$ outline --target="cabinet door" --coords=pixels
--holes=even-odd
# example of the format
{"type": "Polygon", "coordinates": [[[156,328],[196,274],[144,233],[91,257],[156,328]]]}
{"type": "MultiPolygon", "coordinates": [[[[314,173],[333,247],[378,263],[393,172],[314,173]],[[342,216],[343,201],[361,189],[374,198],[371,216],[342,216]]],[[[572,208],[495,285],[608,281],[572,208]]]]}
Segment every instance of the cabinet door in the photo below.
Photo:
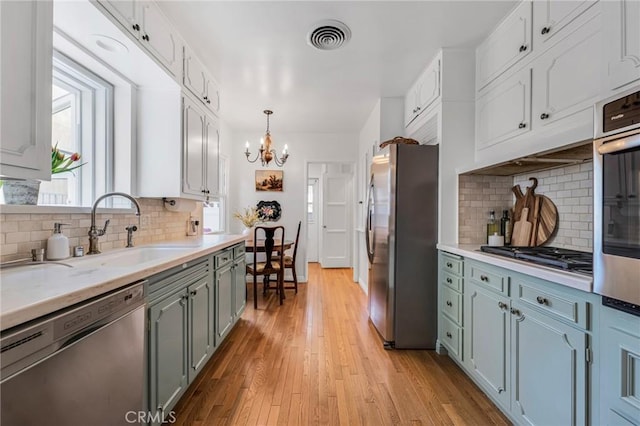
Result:
{"type": "Polygon", "coordinates": [[[197,59],[189,49],[185,45],[184,52],[184,69],[183,82],[186,88],[188,88],[193,94],[195,96],[203,102],[207,92],[207,88],[204,65],[197,59]]]}
{"type": "Polygon", "coordinates": [[[149,377],[150,381],[149,404],[150,411],[156,413],[168,413],[186,388],[188,383],[188,350],[187,295],[184,289],[150,306],[149,311],[150,330],[149,345],[149,377]]]}
{"type": "Polygon", "coordinates": [[[578,1],[572,0],[559,1],[553,0],[537,0],[533,2],[533,27],[534,48],[538,52],[545,50],[560,36],[561,37],[566,26],[572,22],[581,14],[589,8],[597,3],[592,0],[582,0],[578,1]]]}
{"type": "Polygon", "coordinates": [[[556,44],[535,62],[533,70],[533,124],[536,130],[565,119],[566,126],[575,127],[579,125],[576,121],[587,119],[585,139],[593,136],[593,117],[592,108],[601,90],[601,64],[594,57],[594,52],[600,52],[602,39],[600,15],[593,13],[591,19],[583,23],[581,27],[556,44]],[[582,115],[576,116],[580,111],[587,111],[582,115]]]}
{"type": "Polygon", "coordinates": [[[205,74],[206,86],[206,96],[204,100],[206,105],[210,110],[216,114],[219,114],[220,108],[220,92],[218,83],[209,75],[205,74]]]}
{"type": "Polygon", "coordinates": [[[132,0],[99,0],[99,3],[131,33],[136,38],[140,38],[140,11],[139,2],[132,0]]]}
{"type": "Polygon", "coordinates": [[[205,141],[206,114],[189,97],[183,97],[183,180],[182,187],[183,193],[202,197],[205,191],[204,172],[204,161],[203,157],[205,141]]]}
{"type": "Polygon", "coordinates": [[[231,263],[216,270],[216,335],[217,339],[216,346],[224,339],[230,330],[233,323],[233,279],[232,268],[233,264],[231,263]]]}
{"type": "Polygon", "coordinates": [[[417,114],[419,114],[428,108],[440,95],[440,61],[436,58],[429,66],[423,74],[420,80],[420,83],[418,87],[417,98],[417,114]]]}
{"type": "Polygon", "coordinates": [[[404,107],[405,105],[405,126],[409,125],[413,120],[416,116],[417,112],[418,99],[417,101],[417,88],[414,84],[410,89],[405,96],[404,107]]]}
{"type": "Polygon", "coordinates": [[[509,299],[475,285],[471,281],[465,291],[465,305],[464,309],[465,317],[464,343],[463,347],[465,363],[485,390],[500,402],[505,408],[509,409],[509,370],[510,366],[509,353],[510,326],[509,299]]]}
{"type": "Polygon", "coordinates": [[[606,73],[606,78],[609,90],[616,90],[628,85],[640,83],[640,24],[640,2],[636,0],[618,0],[601,2],[603,10],[604,34],[605,41],[604,46],[605,51],[604,55],[607,66],[606,73]]]}
{"type": "Polygon", "coordinates": [[[511,328],[512,379],[512,412],[519,424],[544,425],[556,424],[571,425],[587,424],[586,412],[587,390],[587,364],[586,360],[587,334],[540,313],[525,309],[520,305],[514,303],[511,328]]]}
{"type": "Polygon", "coordinates": [[[246,264],[244,258],[240,258],[235,261],[233,273],[234,277],[234,316],[237,320],[242,313],[246,305],[247,288],[246,281],[246,264]]]}
{"type": "Polygon", "coordinates": [[[0,6],[0,101],[0,175],[9,177],[47,180],[51,180],[51,124],[52,102],[52,73],[53,3],[49,1],[1,1],[0,6]]]}
{"type": "Polygon", "coordinates": [[[206,127],[205,131],[206,137],[206,143],[205,148],[206,156],[205,185],[208,196],[216,196],[219,192],[219,154],[220,132],[218,120],[208,115],[206,122],[206,127]]]}
{"type": "Polygon", "coordinates": [[[504,72],[531,52],[531,27],[532,7],[530,1],[523,1],[496,29],[476,50],[476,90],[479,91],[504,72]]]}
{"type": "Polygon", "coordinates": [[[177,33],[166,18],[155,4],[148,2],[143,2],[141,8],[141,37],[143,45],[169,70],[172,75],[179,77],[182,67],[182,47],[177,33]]]}
{"type": "Polygon", "coordinates": [[[190,361],[189,370],[189,383],[193,380],[205,364],[212,352],[214,344],[213,343],[214,334],[212,329],[213,323],[213,284],[210,279],[208,275],[188,287],[189,297],[189,357],[190,361]]]}
{"type": "Polygon", "coordinates": [[[490,89],[479,98],[476,103],[476,149],[480,150],[530,131],[531,127],[531,72],[530,68],[525,69],[490,89]]]}

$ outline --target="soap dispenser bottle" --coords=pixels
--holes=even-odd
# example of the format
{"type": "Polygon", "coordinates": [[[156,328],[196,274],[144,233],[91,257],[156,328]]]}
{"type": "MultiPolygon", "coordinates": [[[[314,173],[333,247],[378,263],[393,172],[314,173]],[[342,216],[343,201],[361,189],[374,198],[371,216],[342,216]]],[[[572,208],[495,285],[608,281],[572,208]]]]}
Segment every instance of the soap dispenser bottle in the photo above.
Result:
{"type": "Polygon", "coordinates": [[[70,255],[69,243],[69,239],[63,234],[61,229],[63,225],[67,225],[69,224],[58,223],[54,223],[54,231],[53,235],[48,238],[47,243],[47,248],[46,255],[48,260],[59,260],[68,258],[70,255]]]}

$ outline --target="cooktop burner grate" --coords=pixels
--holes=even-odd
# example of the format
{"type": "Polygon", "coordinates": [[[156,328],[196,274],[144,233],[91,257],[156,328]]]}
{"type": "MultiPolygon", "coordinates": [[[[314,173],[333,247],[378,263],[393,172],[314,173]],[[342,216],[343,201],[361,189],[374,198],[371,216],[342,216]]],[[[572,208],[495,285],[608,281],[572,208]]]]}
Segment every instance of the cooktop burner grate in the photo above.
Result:
{"type": "Polygon", "coordinates": [[[522,260],[556,268],[587,274],[592,274],[592,253],[553,247],[522,247],[500,246],[481,246],[481,251],[489,253],[522,260]]]}

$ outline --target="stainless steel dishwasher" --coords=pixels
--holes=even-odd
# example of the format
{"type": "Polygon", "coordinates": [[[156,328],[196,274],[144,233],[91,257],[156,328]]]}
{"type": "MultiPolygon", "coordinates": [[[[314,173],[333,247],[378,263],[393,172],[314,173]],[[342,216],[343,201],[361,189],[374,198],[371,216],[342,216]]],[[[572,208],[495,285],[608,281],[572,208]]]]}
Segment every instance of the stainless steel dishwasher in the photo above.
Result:
{"type": "Polygon", "coordinates": [[[3,425],[122,425],[136,419],[143,403],[144,334],[145,330],[144,282],[138,282],[127,287],[8,330],[0,335],[0,380],[1,420],[3,425]]]}

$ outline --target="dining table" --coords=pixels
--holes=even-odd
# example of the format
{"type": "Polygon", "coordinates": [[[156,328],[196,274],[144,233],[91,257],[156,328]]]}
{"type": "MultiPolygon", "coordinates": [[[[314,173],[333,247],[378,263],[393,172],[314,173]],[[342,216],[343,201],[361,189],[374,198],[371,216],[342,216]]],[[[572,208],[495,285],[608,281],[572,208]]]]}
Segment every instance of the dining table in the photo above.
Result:
{"type": "MultiPolygon", "coordinates": [[[[265,239],[259,239],[255,245],[256,252],[261,253],[265,252],[265,239]]],[[[249,239],[245,241],[245,248],[246,252],[250,253],[254,253],[254,243],[253,239],[249,239]]],[[[274,247],[272,251],[279,254],[281,244],[279,239],[274,239],[274,247]]],[[[284,240],[284,249],[285,251],[289,249],[294,245],[294,241],[288,240],[284,240]]]]}

